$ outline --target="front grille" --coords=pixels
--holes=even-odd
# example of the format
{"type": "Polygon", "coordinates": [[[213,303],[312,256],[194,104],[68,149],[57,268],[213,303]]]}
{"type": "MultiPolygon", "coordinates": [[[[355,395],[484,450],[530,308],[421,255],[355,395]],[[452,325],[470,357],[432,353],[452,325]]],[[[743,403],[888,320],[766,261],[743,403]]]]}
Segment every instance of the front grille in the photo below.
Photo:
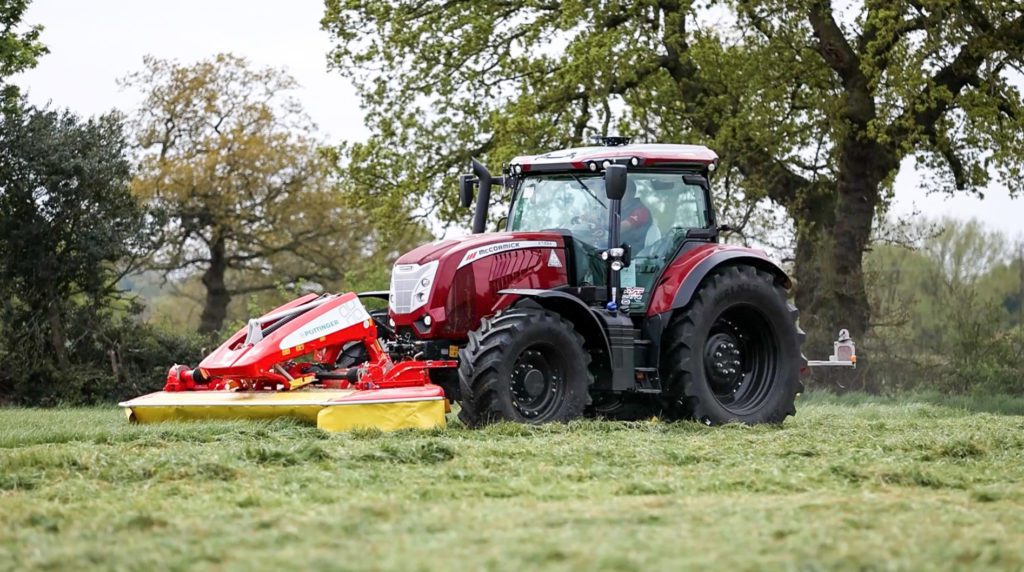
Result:
{"type": "Polygon", "coordinates": [[[429,294],[438,263],[435,261],[424,265],[410,264],[397,264],[393,269],[391,282],[389,303],[392,310],[397,314],[407,314],[424,305],[429,294]],[[418,302],[416,298],[417,291],[425,294],[424,300],[418,302]],[[431,283],[427,286],[421,286],[420,281],[425,278],[429,279],[431,283]]]}

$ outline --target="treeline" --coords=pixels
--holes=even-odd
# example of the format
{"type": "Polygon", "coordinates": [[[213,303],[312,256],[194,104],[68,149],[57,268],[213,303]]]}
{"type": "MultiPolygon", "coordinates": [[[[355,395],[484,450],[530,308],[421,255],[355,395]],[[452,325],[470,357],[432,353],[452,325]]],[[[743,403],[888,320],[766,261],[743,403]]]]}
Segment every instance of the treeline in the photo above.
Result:
{"type": "Polygon", "coordinates": [[[894,389],[923,389],[957,393],[972,392],[1024,394],[1024,239],[988,230],[982,222],[948,220],[918,223],[911,229],[920,237],[907,245],[876,244],[866,256],[865,262],[874,322],[870,336],[864,341],[873,358],[861,380],[865,389],[879,391],[894,389]]]}

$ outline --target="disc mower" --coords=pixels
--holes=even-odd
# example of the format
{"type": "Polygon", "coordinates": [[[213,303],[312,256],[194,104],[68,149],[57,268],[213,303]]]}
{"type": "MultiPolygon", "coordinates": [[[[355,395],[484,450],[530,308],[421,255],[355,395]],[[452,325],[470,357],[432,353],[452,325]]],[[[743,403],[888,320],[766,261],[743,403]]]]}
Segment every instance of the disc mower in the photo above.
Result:
{"type": "MultiPolygon", "coordinates": [[[[706,146],[632,144],[627,139],[608,137],[593,146],[515,158],[495,177],[478,160],[459,180],[460,204],[466,209],[476,201],[471,235],[424,244],[396,260],[388,291],[303,296],[247,324],[196,367],[172,366],[164,391],[122,403],[131,418],[141,422],[191,418],[295,416],[330,430],[443,426],[449,402],[459,403],[459,418],[471,428],[499,421],[546,423],[586,416],[633,419],[658,415],[671,419],[694,419],[704,423],[778,423],[794,413],[804,360],[796,308],[788,302],[789,276],[762,251],[721,244],[709,180],[719,160],[706,146]],[[484,233],[493,186],[505,187],[512,197],[499,232],[484,233]],[[367,312],[359,298],[380,298],[388,302],[387,311],[367,312]]],[[[854,365],[853,350],[842,352],[843,359],[814,365],[854,365]]]]}

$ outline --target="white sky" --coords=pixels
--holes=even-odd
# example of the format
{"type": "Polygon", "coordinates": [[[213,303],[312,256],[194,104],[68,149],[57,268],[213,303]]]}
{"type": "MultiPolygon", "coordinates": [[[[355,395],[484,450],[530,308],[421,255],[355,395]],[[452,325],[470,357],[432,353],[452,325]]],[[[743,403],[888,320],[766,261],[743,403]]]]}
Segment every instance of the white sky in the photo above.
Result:
{"type": "MultiPolygon", "coordinates": [[[[99,114],[114,108],[130,111],[137,105],[137,95],[120,89],[115,80],[141,68],[144,54],[186,62],[195,61],[222,51],[246,57],[255,64],[286,68],[303,87],[295,94],[329,140],[358,140],[368,136],[353,87],[336,72],[327,72],[326,58],[331,39],[318,27],[324,4],[319,0],[291,0],[287,2],[264,0],[176,0],[172,3],[146,0],[33,0],[23,22],[45,26],[42,39],[52,52],[40,59],[38,67],[16,78],[33,103],[66,107],[85,115],[99,114]]],[[[895,214],[906,216],[916,212],[929,217],[948,215],[960,218],[978,218],[1012,236],[1024,236],[1024,199],[1010,199],[1006,189],[997,185],[987,189],[985,200],[964,196],[928,196],[920,189],[911,163],[907,160],[896,181],[895,214]]]]}

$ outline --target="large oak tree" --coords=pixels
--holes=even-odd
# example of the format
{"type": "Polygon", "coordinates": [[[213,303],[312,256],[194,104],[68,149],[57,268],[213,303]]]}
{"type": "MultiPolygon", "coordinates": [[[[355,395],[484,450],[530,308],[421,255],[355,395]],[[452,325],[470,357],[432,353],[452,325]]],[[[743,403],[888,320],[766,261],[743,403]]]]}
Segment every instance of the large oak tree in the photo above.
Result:
{"type": "Polygon", "coordinates": [[[1021,91],[1012,81],[1020,69],[1024,42],[1024,9],[1011,1],[869,0],[838,10],[825,0],[751,0],[715,3],[708,10],[682,0],[596,1],[501,0],[497,1],[441,0],[379,3],[369,0],[328,0],[323,26],[337,38],[330,56],[335,69],[356,81],[373,137],[349,148],[350,174],[361,194],[379,205],[433,213],[443,220],[456,220],[453,177],[472,155],[484,155],[493,166],[520,153],[579,143],[588,135],[616,131],[649,141],[706,142],[724,157],[720,179],[752,202],[767,197],[785,209],[795,223],[797,297],[813,354],[823,355],[834,328],[842,324],[861,336],[871,325],[861,264],[875,215],[891,196],[891,182],[905,157],[914,157],[931,169],[929,183],[941,188],[978,192],[994,174],[1014,192],[1020,191],[1024,125],[1021,91]]]}
{"type": "Polygon", "coordinates": [[[126,83],[143,91],[145,98],[134,123],[141,157],[132,190],[165,218],[162,246],[153,258],[152,266],[179,280],[198,271],[206,293],[198,331],[212,333],[223,326],[232,297],[313,282],[320,284],[337,279],[380,247],[371,240],[372,232],[340,201],[332,179],[334,159],[314,136],[315,128],[289,93],[298,86],[285,72],[270,68],[258,69],[239,57],[223,54],[190,66],[148,57],[145,70],[129,76],[126,83]]]}

